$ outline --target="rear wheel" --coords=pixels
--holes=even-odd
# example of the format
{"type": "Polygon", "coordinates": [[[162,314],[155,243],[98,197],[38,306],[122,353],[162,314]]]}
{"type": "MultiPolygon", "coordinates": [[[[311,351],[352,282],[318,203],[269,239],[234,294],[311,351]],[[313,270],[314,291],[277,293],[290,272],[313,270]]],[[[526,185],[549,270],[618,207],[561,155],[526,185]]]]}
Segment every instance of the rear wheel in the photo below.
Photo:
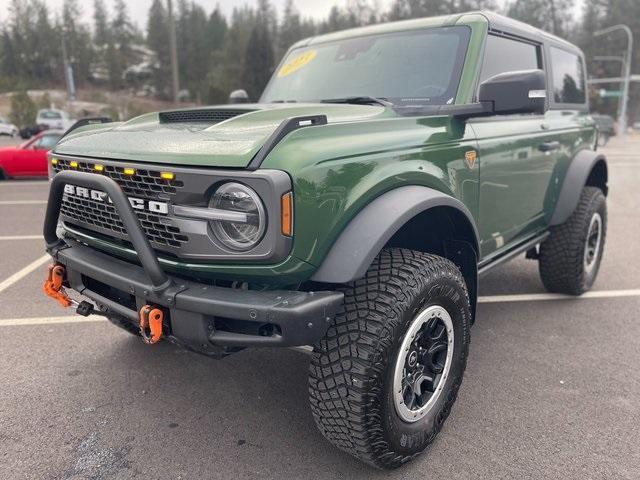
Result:
{"type": "Polygon", "coordinates": [[[606,199],[601,190],[595,187],[584,187],[577,208],[565,223],[556,227],[552,228],[550,237],[540,245],[539,270],[543,284],[548,291],[573,295],[580,295],[590,289],[595,281],[603,255],[606,234],[607,218],[606,199]]]}
{"type": "Polygon", "coordinates": [[[467,360],[471,316],[468,293],[462,275],[453,263],[438,256],[402,249],[390,249],[382,251],[363,279],[354,282],[344,287],[345,299],[343,309],[335,318],[324,339],[315,346],[309,376],[311,409],[317,425],[325,437],[336,446],[368,463],[380,468],[396,468],[422,452],[434,439],[449,414],[461,383],[467,360]]]}

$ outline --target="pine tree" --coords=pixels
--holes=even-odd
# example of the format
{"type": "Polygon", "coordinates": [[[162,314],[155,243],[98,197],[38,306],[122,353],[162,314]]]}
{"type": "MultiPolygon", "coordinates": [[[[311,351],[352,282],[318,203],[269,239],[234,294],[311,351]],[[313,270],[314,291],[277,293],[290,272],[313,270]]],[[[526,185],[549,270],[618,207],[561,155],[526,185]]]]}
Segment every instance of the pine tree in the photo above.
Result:
{"type": "Polygon", "coordinates": [[[270,14],[268,1],[264,0],[262,3],[262,8],[258,10],[258,15],[257,20],[253,28],[246,48],[245,59],[245,63],[243,75],[243,83],[248,93],[250,98],[257,101],[273,72],[274,64],[274,56],[268,18],[270,14]]]}
{"type": "Polygon", "coordinates": [[[514,0],[507,6],[507,15],[511,17],[559,36],[565,37],[569,34],[572,18],[572,12],[575,0],[514,0]]]}
{"type": "Polygon", "coordinates": [[[168,18],[167,13],[162,0],[154,0],[149,10],[147,29],[147,46],[155,53],[156,59],[155,71],[152,82],[158,97],[168,99],[170,95],[171,70],[170,59],[170,48],[167,39],[169,35],[168,18]]]}
{"type": "Polygon", "coordinates": [[[124,84],[124,72],[132,58],[132,45],[135,35],[134,28],[130,20],[126,3],[124,0],[114,0],[114,15],[111,24],[111,33],[107,47],[107,64],[109,72],[110,83],[112,88],[121,88],[124,84]]]}
{"type": "MultiPolygon", "coordinates": [[[[62,33],[64,45],[66,49],[68,60],[73,68],[75,81],[78,85],[90,77],[90,67],[93,57],[93,48],[90,30],[82,21],[82,10],[79,4],[78,0],[64,0],[62,8],[62,15],[57,29],[62,33]]],[[[64,73],[60,76],[64,79],[64,73]]]]}
{"type": "Polygon", "coordinates": [[[297,41],[303,38],[301,21],[299,13],[293,4],[293,0],[287,0],[283,14],[282,22],[280,26],[279,31],[277,50],[277,57],[280,58],[287,50],[287,49],[297,41]]]}
{"type": "Polygon", "coordinates": [[[109,30],[109,23],[108,14],[103,0],[94,0],[94,11],[93,15],[94,25],[93,37],[95,46],[102,46],[108,44],[109,30]]]}

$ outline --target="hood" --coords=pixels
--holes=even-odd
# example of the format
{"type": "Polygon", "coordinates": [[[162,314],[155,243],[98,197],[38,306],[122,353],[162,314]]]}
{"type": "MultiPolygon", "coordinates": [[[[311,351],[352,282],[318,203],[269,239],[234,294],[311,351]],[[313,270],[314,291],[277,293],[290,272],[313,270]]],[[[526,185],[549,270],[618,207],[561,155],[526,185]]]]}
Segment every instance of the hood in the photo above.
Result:
{"type": "Polygon", "coordinates": [[[75,132],[62,139],[55,148],[55,153],[95,158],[172,164],[178,165],[228,167],[242,168],[247,166],[266,140],[284,120],[292,117],[325,114],[329,124],[334,123],[359,121],[394,115],[391,109],[382,106],[330,104],[256,104],[230,105],[163,112],[144,115],[123,123],[101,125],[94,128],[75,132]]]}

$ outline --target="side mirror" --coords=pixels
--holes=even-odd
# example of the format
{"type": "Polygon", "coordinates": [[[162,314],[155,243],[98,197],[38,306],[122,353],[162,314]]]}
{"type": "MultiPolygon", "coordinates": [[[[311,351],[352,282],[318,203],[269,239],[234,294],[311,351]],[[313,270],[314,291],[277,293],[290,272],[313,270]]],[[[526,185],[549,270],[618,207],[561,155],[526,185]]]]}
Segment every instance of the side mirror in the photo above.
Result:
{"type": "Polygon", "coordinates": [[[546,94],[546,79],[545,74],[541,69],[534,70],[518,71],[502,73],[489,78],[480,85],[478,98],[481,103],[487,103],[493,105],[493,114],[507,114],[532,113],[543,114],[547,109],[546,94]]]}
{"type": "Polygon", "coordinates": [[[245,90],[241,89],[239,89],[231,92],[229,96],[228,103],[230,104],[249,103],[249,98],[248,94],[245,90]]]}

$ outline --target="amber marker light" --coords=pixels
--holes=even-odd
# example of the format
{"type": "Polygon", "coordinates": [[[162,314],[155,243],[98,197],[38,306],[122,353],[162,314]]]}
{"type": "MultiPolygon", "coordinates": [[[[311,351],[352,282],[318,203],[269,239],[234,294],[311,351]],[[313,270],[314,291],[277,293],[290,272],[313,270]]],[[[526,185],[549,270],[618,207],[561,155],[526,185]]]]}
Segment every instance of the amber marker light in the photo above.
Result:
{"type": "Polygon", "coordinates": [[[98,172],[102,172],[104,170],[104,166],[102,165],[97,164],[95,165],[94,166],[94,170],[98,172]]]}
{"type": "Polygon", "coordinates": [[[58,160],[56,158],[52,158],[51,160],[51,164],[55,166],[56,165],[58,164],[58,160]]]}
{"type": "Polygon", "coordinates": [[[78,166],[78,162],[76,161],[71,161],[70,164],[69,164],[71,168],[77,168],[78,166]]]}
{"type": "Polygon", "coordinates": [[[281,231],[283,235],[288,236],[292,236],[293,226],[293,205],[292,192],[289,192],[281,196],[281,231]]]}
{"type": "Polygon", "coordinates": [[[129,175],[134,175],[135,173],[135,169],[131,168],[124,168],[124,174],[129,175]]]}
{"type": "Polygon", "coordinates": [[[173,180],[174,178],[174,174],[170,172],[161,172],[160,175],[161,178],[165,180],[173,180]]]}

